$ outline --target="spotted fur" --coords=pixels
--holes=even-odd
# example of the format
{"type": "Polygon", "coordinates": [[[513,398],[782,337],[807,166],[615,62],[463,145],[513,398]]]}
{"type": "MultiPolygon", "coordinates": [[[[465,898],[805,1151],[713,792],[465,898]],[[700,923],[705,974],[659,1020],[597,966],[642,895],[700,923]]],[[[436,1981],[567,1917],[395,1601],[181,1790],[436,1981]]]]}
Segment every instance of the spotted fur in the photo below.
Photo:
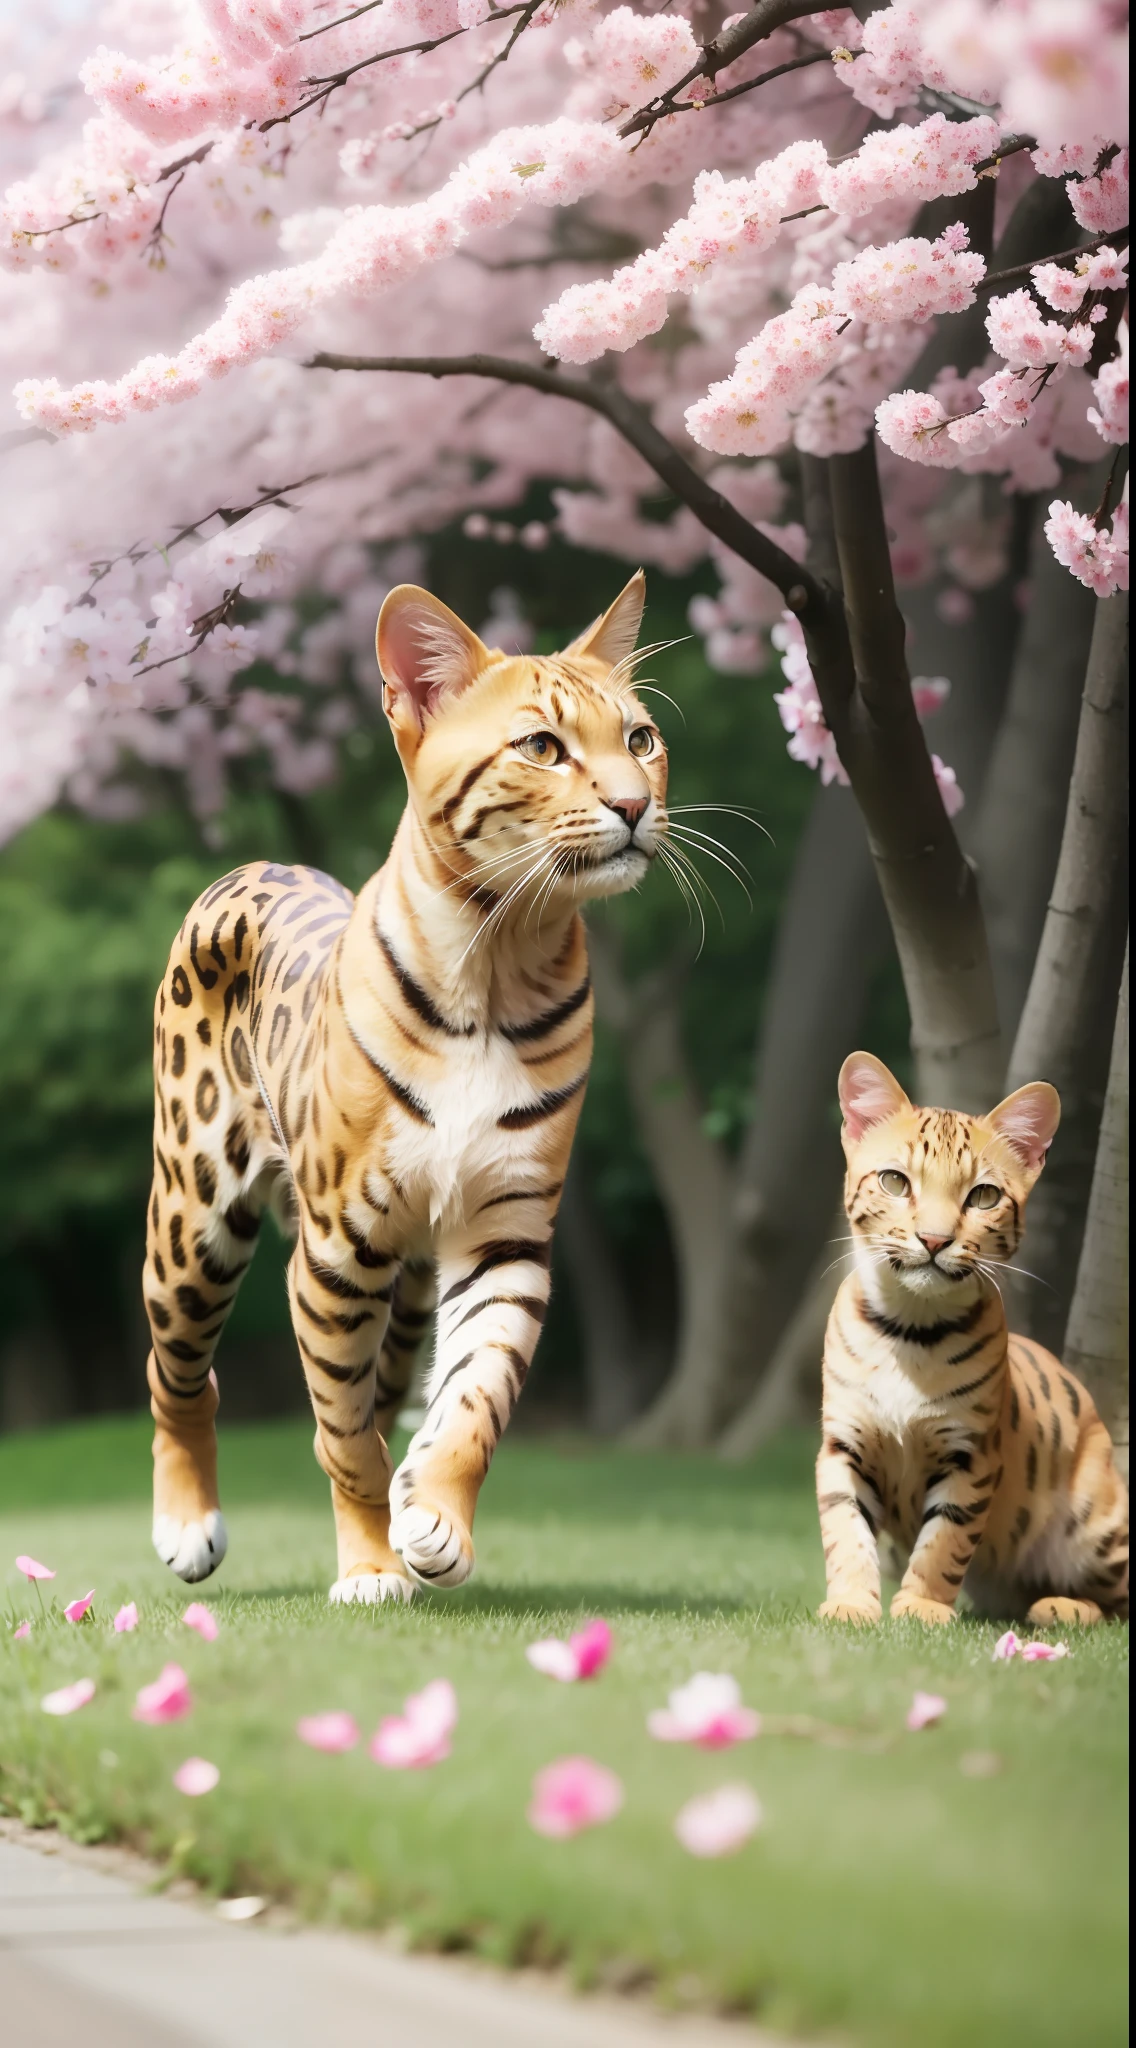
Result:
{"type": "Polygon", "coordinates": [[[996,1276],[1021,1243],[1026,1202],[1058,1123],[1056,1091],[1041,1083],[1019,1090],[984,1118],[913,1106],[881,1063],[858,1052],[840,1070],[847,1174],[845,1196],[856,1262],[829,1316],[824,1359],[823,1443],[816,1467],[827,1576],[823,1617],[868,1623],[881,1617],[879,1543],[885,1539],[908,1561],[890,1613],[949,1623],[963,1586],[980,1612],[1027,1616],[1038,1623],[1124,1617],[1128,1610],[1128,1502],[1108,1435],[1085,1388],[1040,1346],[1008,1333],[996,1276]]]}
{"type": "Polygon", "coordinates": [[[155,1427],[155,1548],[183,1579],[207,1577],[225,1552],[216,1476],[214,1351],[271,1201],[296,1234],[287,1287],[316,1424],[315,1455],[330,1479],[339,1551],[333,1599],[407,1597],[414,1581],[451,1587],[469,1576],[477,1492],[523,1386],[548,1304],[552,1231],[591,1058],[593,1006],[580,901],[632,887],[646,871],[665,827],[666,752],[628,680],[644,597],[638,575],[602,619],[558,658],[510,658],[489,649],[428,594],[404,585],[385,600],[377,636],[385,707],[408,781],[408,804],[386,864],[357,897],[314,869],[255,863],[220,878],[190,910],[157,997],[155,1158],[144,1289],[153,1342],[148,1371],[155,1427]],[[386,1447],[437,1298],[437,1343],[426,1417],[396,1475],[386,1447]]]}

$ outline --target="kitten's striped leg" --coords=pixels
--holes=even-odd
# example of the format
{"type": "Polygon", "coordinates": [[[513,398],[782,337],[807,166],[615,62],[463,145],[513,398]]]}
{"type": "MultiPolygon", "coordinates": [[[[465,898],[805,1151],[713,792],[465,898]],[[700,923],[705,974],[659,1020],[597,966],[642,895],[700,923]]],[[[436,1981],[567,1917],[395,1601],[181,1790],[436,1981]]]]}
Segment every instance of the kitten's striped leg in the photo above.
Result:
{"type": "Polygon", "coordinates": [[[304,1218],[287,1276],[293,1323],[316,1420],[315,1457],[330,1479],[337,1538],[337,1578],[329,1593],[335,1603],[411,1597],[413,1589],[390,1545],[389,1489],[392,1466],[384,1439],[376,1427],[376,1367],[385,1337],[396,1267],[394,1254],[366,1251],[366,1265],[356,1257],[330,1265],[309,1244],[310,1223],[304,1218]]]}
{"type": "Polygon", "coordinates": [[[827,1596],[817,1613],[824,1619],[873,1624],[882,1618],[877,1530],[878,1496],[869,1477],[849,1457],[847,1449],[826,1434],[816,1467],[818,1504],[826,1568],[827,1596]]]}
{"type": "Polygon", "coordinates": [[[376,1426],[383,1438],[388,1440],[397,1422],[413,1372],[415,1360],[434,1314],[436,1303],[436,1279],[432,1263],[407,1262],[400,1270],[395,1286],[390,1315],[376,1371],[376,1426]]]}
{"type": "Polygon", "coordinates": [[[466,1231],[460,1240],[446,1244],[440,1257],[438,1345],[426,1417],[392,1483],[392,1543],[410,1574],[428,1584],[447,1587],[463,1584],[473,1570],[472,1524],[479,1490],[522,1388],[547,1308],[551,1235],[546,1223],[538,1236],[495,1241],[466,1231]]]}
{"type": "Polygon", "coordinates": [[[976,1448],[954,1450],[949,1461],[930,1476],[925,1495],[922,1523],[900,1588],[889,1609],[894,1619],[906,1615],[934,1624],[950,1623],[955,1617],[955,1602],[969,1566],[982,1539],[1001,1469],[984,1462],[976,1448]]]}

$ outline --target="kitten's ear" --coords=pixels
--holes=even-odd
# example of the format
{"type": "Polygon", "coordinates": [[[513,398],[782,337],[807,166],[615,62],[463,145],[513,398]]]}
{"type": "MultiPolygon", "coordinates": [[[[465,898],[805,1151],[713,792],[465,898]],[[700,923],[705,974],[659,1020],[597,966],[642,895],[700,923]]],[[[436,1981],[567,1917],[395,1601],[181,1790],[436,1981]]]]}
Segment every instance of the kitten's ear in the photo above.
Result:
{"type": "Polygon", "coordinates": [[[634,575],[610,607],[563,651],[568,654],[579,654],[607,664],[614,668],[627,659],[634,650],[639,634],[645,602],[645,575],[641,568],[634,575]]]}
{"type": "Polygon", "coordinates": [[[376,653],[384,684],[383,707],[396,732],[417,733],[443,702],[462,691],[491,660],[489,650],[457,616],[431,594],[416,586],[405,584],[392,588],[382,604],[376,630],[376,653]]]}
{"type": "Polygon", "coordinates": [[[1061,1109],[1059,1095],[1053,1086],[1043,1081],[1023,1086],[1000,1103],[983,1120],[1003,1138],[1035,1176],[1040,1172],[1060,1121],[1061,1109]]]}
{"type": "Polygon", "coordinates": [[[849,1055],[842,1064],[838,1080],[838,1094],[847,1134],[855,1142],[868,1128],[911,1106],[909,1099],[895,1078],[883,1063],[870,1053],[858,1051],[849,1055]]]}

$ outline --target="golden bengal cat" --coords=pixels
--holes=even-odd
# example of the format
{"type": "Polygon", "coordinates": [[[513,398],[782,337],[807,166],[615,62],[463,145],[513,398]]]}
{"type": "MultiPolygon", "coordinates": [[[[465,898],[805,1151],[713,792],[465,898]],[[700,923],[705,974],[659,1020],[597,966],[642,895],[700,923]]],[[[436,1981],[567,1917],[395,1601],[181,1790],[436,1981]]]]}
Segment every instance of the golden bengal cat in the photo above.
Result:
{"type": "Polygon", "coordinates": [[[633,888],[646,873],[666,828],[666,747],[630,683],[645,594],[640,571],[603,617],[557,657],[511,657],[489,648],[428,592],[402,585],[385,598],[376,633],[386,712],[408,784],[408,802],[385,866],[353,897],[314,869],[253,862],[214,883],[187,914],[156,1000],[156,1156],[143,1287],[154,1345],[147,1366],[154,1421],[154,1543],[160,1557],[189,1582],[209,1576],[226,1552],[216,1473],[214,1352],[269,1202],[282,1203],[296,1232],[288,1279],[291,1312],[316,1421],[315,1456],[330,1480],[339,1555],[333,1602],[410,1597],[415,1582],[456,1587],[473,1569],[473,1511],[492,1455],[524,1383],[548,1303],[551,1235],[591,1060],[593,1007],[580,903],[633,888]],[[436,1296],[439,1326],[426,1415],[396,1475],[386,1448],[436,1296]]]}
{"type": "Polygon", "coordinates": [[[1061,1113],[1057,1093],[1045,1082],[1021,1088],[984,1117],[914,1107],[887,1068],[866,1052],[846,1059],[838,1080],[847,1168],[845,1198],[856,1261],[829,1318],[824,1357],[823,1436],[816,1477],[829,1594],[820,1616],[863,1624],[881,1619],[879,1536],[890,1538],[910,1558],[890,1614],[947,1624],[963,1584],[979,1612],[1021,1614],[1040,1624],[1128,1615],[1128,1503],[1108,1435],[1085,1389],[1042,1347],[1008,1332],[996,1277],[1020,1244],[1026,1199],[1042,1168],[1061,1113]]]}

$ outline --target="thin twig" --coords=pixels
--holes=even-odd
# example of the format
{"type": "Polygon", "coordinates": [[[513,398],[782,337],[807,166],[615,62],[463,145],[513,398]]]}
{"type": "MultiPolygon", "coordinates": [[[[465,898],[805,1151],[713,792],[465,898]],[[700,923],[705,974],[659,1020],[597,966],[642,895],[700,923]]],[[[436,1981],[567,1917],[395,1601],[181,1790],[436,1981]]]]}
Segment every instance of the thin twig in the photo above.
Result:
{"type": "Polygon", "coordinates": [[[618,132],[623,139],[638,133],[648,134],[658,122],[676,110],[679,96],[699,78],[713,78],[757,44],[791,21],[825,11],[817,0],[757,0],[757,4],[744,16],[705,45],[698,61],[672,86],[649,102],[623,123],[618,132]]]}
{"type": "Polygon", "coordinates": [[[1000,272],[987,274],[975,287],[976,291],[997,288],[1018,278],[1027,277],[1042,263],[1063,263],[1093,252],[1106,244],[1119,249],[1127,246],[1129,231],[1127,227],[1113,233],[1101,233],[1082,245],[1012,266],[1000,272]]]}

